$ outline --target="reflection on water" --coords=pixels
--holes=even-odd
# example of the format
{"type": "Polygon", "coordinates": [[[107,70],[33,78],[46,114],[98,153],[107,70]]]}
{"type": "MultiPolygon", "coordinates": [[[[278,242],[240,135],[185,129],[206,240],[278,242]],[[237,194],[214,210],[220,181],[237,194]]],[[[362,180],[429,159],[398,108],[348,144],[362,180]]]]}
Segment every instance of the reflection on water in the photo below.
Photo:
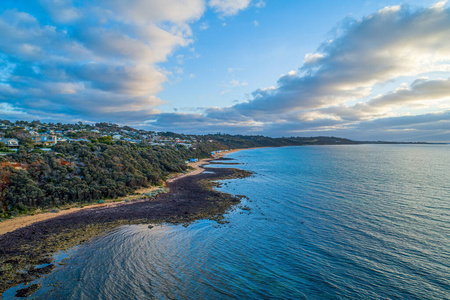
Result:
{"type": "Polygon", "coordinates": [[[440,299],[450,298],[450,184],[448,173],[450,166],[449,148],[445,146],[366,145],[360,146],[266,148],[238,152],[230,155],[243,168],[257,172],[253,177],[228,181],[221,189],[230,193],[247,195],[251,199],[244,201],[243,205],[250,207],[250,211],[237,209],[228,215],[229,224],[221,226],[209,221],[198,222],[186,228],[182,226],[122,226],[76,250],[67,263],[40,281],[44,287],[34,294],[39,299],[271,299],[363,298],[440,299]]]}

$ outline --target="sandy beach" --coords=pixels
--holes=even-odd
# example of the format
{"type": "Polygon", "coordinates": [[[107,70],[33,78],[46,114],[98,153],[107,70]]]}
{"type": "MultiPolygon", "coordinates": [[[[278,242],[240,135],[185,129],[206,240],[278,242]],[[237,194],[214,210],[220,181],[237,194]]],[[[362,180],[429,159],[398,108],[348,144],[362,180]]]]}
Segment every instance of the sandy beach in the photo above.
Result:
{"type": "MultiPolygon", "coordinates": [[[[0,235],[28,226],[32,224],[54,218],[88,209],[102,208],[120,206],[135,203],[140,200],[135,200],[131,202],[126,202],[122,200],[128,199],[132,200],[137,198],[141,195],[147,193],[157,190],[159,186],[151,186],[153,187],[139,189],[134,192],[139,195],[134,195],[122,197],[115,199],[121,202],[114,202],[114,200],[109,200],[104,203],[88,205],[81,207],[74,207],[56,212],[50,212],[38,213],[34,215],[22,216],[0,222],[0,235]]],[[[244,149],[234,149],[232,150],[215,153],[212,158],[201,159],[196,162],[189,163],[189,165],[192,169],[186,173],[176,174],[167,179],[163,186],[185,177],[196,175],[202,173],[205,169],[201,167],[208,164],[212,161],[223,157],[228,154],[239,151],[244,149]]],[[[145,199],[139,201],[146,201],[145,199]]]]}

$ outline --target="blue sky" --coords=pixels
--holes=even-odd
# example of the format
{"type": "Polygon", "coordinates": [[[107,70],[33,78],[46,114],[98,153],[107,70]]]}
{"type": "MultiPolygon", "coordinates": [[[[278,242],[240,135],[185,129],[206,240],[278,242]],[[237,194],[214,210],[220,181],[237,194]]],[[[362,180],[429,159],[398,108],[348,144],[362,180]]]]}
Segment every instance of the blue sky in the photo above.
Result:
{"type": "Polygon", "coordinates": [[[191,133],[218,132],[288,136],[333,135],[362,140],[450,141],[450,9],[446,1],[396,1],[208,0],[154,0],[148,1],[88,0],[3,0],[0,5],[0,118],[50,121],[55,122],[86,122],[109,121],[147,129],[191,133]]]}

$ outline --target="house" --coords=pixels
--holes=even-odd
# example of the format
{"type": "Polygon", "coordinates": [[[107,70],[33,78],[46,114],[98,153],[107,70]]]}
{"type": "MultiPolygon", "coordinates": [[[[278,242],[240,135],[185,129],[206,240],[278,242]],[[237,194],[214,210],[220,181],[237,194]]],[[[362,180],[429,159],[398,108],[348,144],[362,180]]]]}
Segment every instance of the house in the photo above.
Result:
{"type": "Polygon", "coordinates": [[[187,147],[187,148],[191,148],[192,145],[187,143],[185,143],[179,142],[181,143],[177,143],[177,145],[181,145],[187,147]]]}
{"type": "Polygon", "coordinates": [[[31,136],[39,136],[39,133],[33,130],[30,130],[29,132],[31,136]]]}
{"type": "Polygon", "coordinates": [[[112,136],[114,140],[120,140],[122,137],[122,135],[118,134],[116,134],[112,136]]]}
{"type": "Polygon", "coordinates": [[[122,140],[132,143],[139,143],[142,141],[140,140],[128,138],[125,138],[122,140]]]}
{"type": "Polygon", "coordinates": [[[3,142],[6,146],[7,147],[18,147],[19,145],[19,141],[17,139],[13,138],[2,138],[1,140],[0,138],[0,142],[3,142]]]}
{"type": "Polygon", "coordinates": [[[66,140],[70,143],[75,142],[91,142],[87,139],[79,138],[77,139],[68,139],[66,140]]]}
{"type": "Polygon", "coordinates": [[[199,160],[196,158],[193,158],[189,159],[189,162],[196,162],[199,160]]]}
{"type": "Polygon", "coordinates": [[[59,142],[64,142],[68,140],[64,137],[58,137],[54,135],[48,135],[42,134],[44,135],[34,136],[32,138],[34,143],[37,144],[49,146],[51,145],[55,145],[59,142]]]}

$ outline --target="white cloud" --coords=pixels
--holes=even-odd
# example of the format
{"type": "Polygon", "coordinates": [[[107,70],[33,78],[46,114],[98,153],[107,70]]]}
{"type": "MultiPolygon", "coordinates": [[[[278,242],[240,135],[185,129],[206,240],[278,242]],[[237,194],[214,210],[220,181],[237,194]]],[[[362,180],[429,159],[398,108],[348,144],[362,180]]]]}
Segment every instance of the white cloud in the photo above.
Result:
{"type": "Polygon", "coordinates": [[[304,65],[308,65],[313,64],[317,62],[322,58],[323,58],[323,55],[318,53],[307,53],[304,58],[304,65]]]}
{"type": "MultiPolygon", "coordinates": [[[[450,73],[450,10],[439,5],[427,9],[411,10],[406,6],[387,7],[362,19],[349,22],[338,31],[338,35],[324,43],[316,52],[307,54],[304,59],[304,63],[298,72],[292,71],[280,77],[275,88],[255,90],[247,101],[228,108],[208,110],[203,117],[204,125],[214,122],[228,126],[233,122],[238,127],[243,124],[260,124],[255,128],[248,128],[248,132],[255,130],[262,130],[266,133],[283,134],[320,131],[333,132],[356,132],[359,124],[371,124],[370,120],[378,119],[395,120],[408,114],[409,127],[420,131],[418,123],[432,115],[435,128],[447,126],[449,122],[439,122],[439,118],[448,118],[448,114],[439,114],[443,109],[447,109],[450,98],[450,87],[448,79],[426,79],[422,77],[438,72],[450,73]],[[384,92],[380,97],[371,97],[374,87],[402,78],[417,78],[412,84],[400,87],[392,92],[384,92]]],[[[184,120],[189,120],[188,116],[184,116],[184,120]]],[[[171,118],[165,116],[166,122],[171,118]]],[[[196,121],[201,119],[198,115],[196,121]]]]}
{"type": "Polygon", "coordinates": [[[446,0],[438,2],[430,8],[434,9],[441,10],[445,8],[445,5],[449,2],[446,0]]]}
{"type": "Polygon", "coordinates": [[[255,5],[256,7],[261,8],[265,7],[266,3],[264,2],[266,1],[260,0],[256,2],[255,5]]]}
{"type": "Polygon", "coordinates": [[[242,10],[246,9],[249,5],[251,1],[252,0],[210,0],[209,2],[209,6],[215,10],[217,12],[224,16],[230,16],[235,15],[241,10],[242,10]]]}
{"type": "Polygon", "coordinates": [[[203,22],[201,23],[199,28],[201,29],[199,30],[205,30],[209,28],[209,26],[208,22],[203,22]]]}
{"type": "Polygon", "coordinates": [[[381,9],[377,12],[380,14],[387,14],[396,13],[401,10],[401,6],[400,5],[396,5],[394,6],[387,6],[382,9],[381,9]]]}
{"type": "MultiPolygon", "coordinates": [[[[166,71],[159,68],[158,64],[167,60],[177,47],[184,47],[192,43],[190,25],[203,14],[205,7],[204,0],[165,0],[143,1],[99,0],[95,1],[79,0],[76,5],[70,0],[40,0],[29,2],[29,11],[18,11],[14,9],[4,9],[0,14],[0,31],[2,35],[0,42],[1,59],[13,63],[11,69],[0,71],[4,81],[10,84],[9,89],[2,88],[0,99],[6,99],[14,106],[26,111],[34,103],[47,103],[40,108],[35,105],[31,113],[42,116],[51,112],[55,115],[66,114],[85,116],[89,114],[103,112],[102,117],[124,119],[129,111],[139,111],[141,116],[130,120],[142,118],[145,112],[155,113],[154,107],[162,103],[155,95],[162,90],[162,84],[167,80],[166,71]],[[47,11],[48,15],[42,14],[34,15],[35,7],[40,5],[47,11]],[[15,97],[6,97],[15,91],[15,97]]],[[[177,61],[181,64],[184,57],[176,57],[177,61]]],[[[178,68],[175,72],[180,73],[182,69],[178,68]]]]}
{"type": "Polygon", "coordinates": [[[248,83],[244,81],[242,82],[238,80],[234,79],[230,81],[230,85],[233,87],[246,86],[248,85],[248,83]]]}

